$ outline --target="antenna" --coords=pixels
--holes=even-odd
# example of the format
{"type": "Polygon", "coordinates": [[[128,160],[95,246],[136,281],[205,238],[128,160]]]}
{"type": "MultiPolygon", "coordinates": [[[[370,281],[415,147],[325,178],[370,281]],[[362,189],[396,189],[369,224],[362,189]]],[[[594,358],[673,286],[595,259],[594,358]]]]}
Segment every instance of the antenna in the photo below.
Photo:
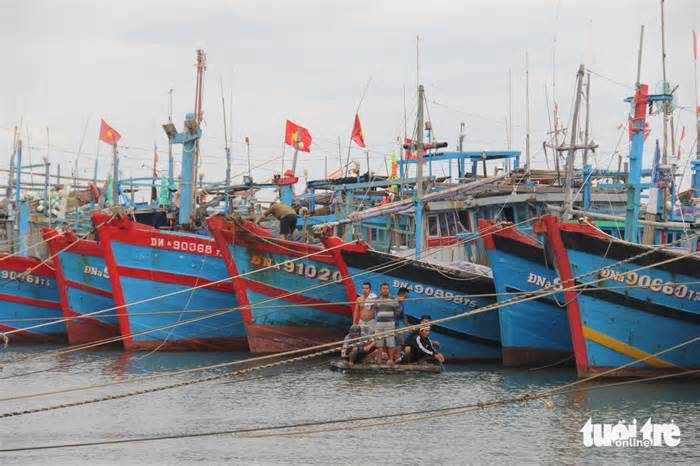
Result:
{"type": "Polygon", "coordinates": [[[638,53],[637,72],[635,88],[638,88],[640,84],[641,67],[642,61],[643,39],[644,35],[644,25],[641,25],[640,32],[640,37],[638,53]]]}
{"type": "Polygon", "coordinates": [[[416,35],[416,86],[418,87],[420,84],[420,42],[419,35],[416,35]]]}
{"type": "MultiPolygon", "coordinates": [[[[660,0],[661,14],[661,31],[662,65],[663,93],[665,94],[671,92],[667,83],[666,66],[666,56],[665,25],[664,4],[664,0],[660,0]]],[[[670,106],[670,101],[663,101],[663,139],[662,162],[664,165],[668,164],[668,130],[670,106]]],[[[669,194],[668,187],[664,187],[662,197],[662,219],[666,217],[666,204],[669,194]]]]}
{"type": "Polygon", "coordinates": [[[225,144],[224,148],[226,156],[226,168],[225,181],[227,188],[231,183],[231,157],[227,124],[226,115],[226,109],[225,100],[223,92],[223,82],[221,76],[219,76],[220,86],[220,91],[222,106],[223,123],[225,144]]]}
{"type": "MultiPolygon", "coordinates": [[[[700,161],[700,102],[698,98],[699,94],[698,85],[698,73],[697,60],[698,56],[697,45],[697,36],[695,30],[692,31],[693,43],[694,67],[694,78],[695,94],[696,116],[696,161],[700,161]]],[[[696,190],[700,188],[700,186],[696,186],[696,190]]]]}
{"type": "Polygon", "coordinates": [[[526,87],[526,173],[529,173],[531,168],[530,140],[530,114],[529,91],[529,60],[528,53],[526,50],[525,57],[525,65],[526,87]]]}
{"type": "Polygon", "coordinates": [[[508,137],[507,143],[508,145],[508,150],[511,150],[512,146],[512,102],[512,71],[509,67],[508,74],[508,88],[509,92],[508,103],[508,127],[507,125],[508,137]]]}

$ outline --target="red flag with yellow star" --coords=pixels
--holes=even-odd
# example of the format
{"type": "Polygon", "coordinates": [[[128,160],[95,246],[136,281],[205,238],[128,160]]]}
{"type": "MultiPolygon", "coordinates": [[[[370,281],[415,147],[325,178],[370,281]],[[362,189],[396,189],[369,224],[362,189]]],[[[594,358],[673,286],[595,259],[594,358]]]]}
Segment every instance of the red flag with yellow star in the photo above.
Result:
{"type": "Polygon", "coordinates": [[[116,144],[121,137],[119,133],[110,126],[102,119],[101,122],[99,139],[104,142],[108,144],[112,145],[116,144]]]}
{"type": "Polygon", "coordinates": [[[289,120],[286,121],[285,143],[293,147],[297,147],[297,142],[299,142],[298,150],[304,152],[310,152],[310,146],[312,141],[312,137],[307,129],[294,123],[289,120]]]}

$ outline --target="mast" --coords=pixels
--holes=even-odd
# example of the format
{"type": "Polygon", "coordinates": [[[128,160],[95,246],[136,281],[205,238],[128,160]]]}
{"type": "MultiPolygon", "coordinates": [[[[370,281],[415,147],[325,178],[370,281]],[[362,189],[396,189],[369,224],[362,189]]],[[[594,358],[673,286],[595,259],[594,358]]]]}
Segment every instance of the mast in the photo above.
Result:
{"type": "Polygon", "coordinates": [[[416,167],[415,204],[415,254],[416,258],[420,258],[422,254],[425,238],[423,211],[423,161],[424,133],[424,89],[423,85],[418,85],[417,125],[417,144],[416,167]]]}
{"type": "Polygon", "coordinates": [[[530,114],[529,91],[529,61],[528,54],[526,51],[525,58],[525,64],[526,68],[525,72],[526,80],[526,173],[529,173],[531,169],[530,141],[530,114]]]}
{"type": "MultiPolygon", "coordinates": [[[[197,59],[196,67],[197,71],[196,78],[195,101],[195,120],[198,128],[201,127],[201,123],[203,119],[202,103],[203,99],[203,83],[204,73],[206,69],[206,55],[204,49],[196,49],[197,59]]],[[[200,148],[199,139],[195,140],[194,152],[194,156],[192,160],[192,185],[193,183],[192,197],[190,200],[191,205],[194,206],[194,198],[196,197],[197,189],[197,181],[199,177],[200,148]]]]}
{"type": "MultiPolygon", "coordinates": [[[[697,37],[694,29],[692,35],[693,36],[694,76],[695,97],[696,117],[696,159],[692,163],[694,175],[694,194],[695,202],[699,202],[700,196],[700,105],[698,84],[697,47],[697,37]]],[[[696,214],[695,215],[696,222],[700,221],[700,206],[696,205],[695,210],[696,214]]]]}
{"type": "Polygon", "coordinates": [[[583,156],[583,162],[584,168],[588,163],[589,140],[590,120],[590,72],[586,72],[586,115],[584,135],[584,142],[585,146],[583,156]]]}
{"type": "Polygon", "coordinates": [[[22,255],[24,242],[22,227],[24,219],[22,218],[21,195],[22,153],[22,140],[20,136],[17,141],[16,146],[16,164],[15,187],[15,222],[14,229],[17,233],[17,243],[15,251],[22,255]]]}
{"type": "MultiPolygon", "coordinates": [[[[171,188],[173,184],[174,180],[174,170],[173,147],[173,142],[169,137],[168,142],[168,187],[171,188]]],[[[172,88],[168,90],[169,97],[168,118],[168,122],[172,124],[173,108],[173,90],[172,88]]]]}
{"type": "Polygon", "coordinates": [[[118,198],[118,189],[117,185],[118,181],[118,157],[117,144],[115,141],[112,146],[113,146],[113,161],[112,184],[112,205],[115,206],[119,205],[118,198]]]}
{"type": "Polygon", "coordinates": [[[577,87],[575,103],[572,122],[570,142],[566,163],[565,190],[564,210],[563,215],[566,220],[573,207],[573,181],[575,157],[578,122],[585,66],[581,64],[577,73],[577,87]]]}
{"type": "Polygon", "coordinates": [[[195,103],[195,112],[186,114],[183,132],[178,132],[171,120],[162,126],[171,144],[183,144],[182,154],[181,171],[179,187],[180,202],[178,216],[178,225],[189,225],[192,221],[191,216],[193,212],[195,192],[198,142],[202,135],[201,125],[202,115],[201,105],[202,101],[201,96],[203,77],[205,66],[205,55],[203,50],[197,49],[197,79],[195,103]]]}
{"type": "Polygon", "coordinates": [[[220,78],[221,97],[222,105],[223,120],[224,132],[225,143],[226,163],[226,168],[225,183],[227,187],[231,185],[231,156],[227,124],[226,118],[226,114],[225,99],[223,93],[223,84],[220,78]]]}
{"type": "MultiPolygon", "coordinates": [[[[662,65],[662,76],[663,94],[670,92],[669,86],[667,82],[666,69],[665,26],[664,3],[665,0],[660,0],[661,14],[661,31],[662,65]]],[[[670,107],[670,101],[665,101],[662,103],[663,107],[663,142],[662,159],[661,163],[664,165],[668,165],[668,131],[670,107]]],[[[666,219],[666,205],[668,197],[668,187],[664,187],[663,190],[661,200],[662,207],[661,209],[662,219],[666,219]]]]}

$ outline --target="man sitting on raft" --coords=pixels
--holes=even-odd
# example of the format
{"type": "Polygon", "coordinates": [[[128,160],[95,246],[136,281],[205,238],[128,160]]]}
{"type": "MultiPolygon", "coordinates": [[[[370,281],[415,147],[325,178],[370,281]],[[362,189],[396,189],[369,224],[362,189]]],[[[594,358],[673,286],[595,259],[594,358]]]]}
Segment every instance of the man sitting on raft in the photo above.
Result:
{"type": "Polygon", "coordinates": [[[404,358],[407,362],[416,364],[425,362],[429,363],[438,364],[444,363],[445,359],[443,355],[437,351],[437,344],[434,344],[429,337],[430,333],[430,326],[426,323],[430,322],[430,318],[421,318],[421,324],[426,324],[426,326],[422,328],[417,332],[412,332],[409,338],[408,346],[405,350],[404,358]]]}
{"type": "Polygon", "coordinates": [[[341,358],[344,358],[348,360],[348,364],[351,368],[356,363],[360,363],[364,361],[368,355],[372,353],[376,344],[374,341],[370,342],[360,341],[351,342],[348,340],[359,338],[361,335],[360,327],[357,325],[351,325],[348,335],[345,336],[342,348],[341,349],[341,358]]]}

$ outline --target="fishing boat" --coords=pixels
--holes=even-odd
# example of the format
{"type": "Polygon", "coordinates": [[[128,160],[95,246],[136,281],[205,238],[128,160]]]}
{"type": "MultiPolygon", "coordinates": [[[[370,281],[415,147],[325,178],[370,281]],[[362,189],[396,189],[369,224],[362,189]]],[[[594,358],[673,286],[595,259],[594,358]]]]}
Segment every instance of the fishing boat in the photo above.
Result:
{"type": "Polygon", "coordinates": [[[547,216],[542,220],[546,226],[551,250],[555,255],[560,276],[564,284],[588,283],[582,289],[565,293],[578,374],[583,377],[603,373],[616,377],[645,376],[662,372],[678,372],[700,368],[700,303],[700,257],[689,252],[632,243],[608,236],[589,223],[562,223],[554,216],[547,216]],[[668,352],[667,350],[694,339],[697,341],[668,352]],[[644,360],[629,366],[634,360],[644,360]],[[619,366],[625,367],[606,373],[619,366]]]}
{"type": "Polygon", "coordinates": [[[34,258],[10,254],[0,254],[0,330],[8,335],[10,342],[66,342],[66,324],[61,320],[63,316],[55,272],[51,264],[34,258]]]}
{"type": "MultiPolygon", "coordinates": [[[[495,303],[495,290],[490,272],[487,268],[468,263],[446,265],[408,257],[400,257],[368,249],[362,251],[355,249],[339,248],[339,263],[359,289],[360,283],[369,282],[376,291],[382,283],[387,283],[393,295],[401,288],[407,288],[412,299],[404,305],[404,312],[409,325],[418,324],[422,316],[429,315],[433,320],[451,317],[470,312],[495,303]]],[[[440,341],[440,351],[450,362],[474,362],[499,360],[501,356],[500,332],[497,312],[491,311],[466,316],[430,326],[435,339],[440,341]]],[[[322,238],[326,248],[336,248],[342,241],[336,237],[322,238]]]]}
{"type": "MultiPolygon", "coordinates": [[[[342,339],[351,323],[352,307],[361,284],[368,281],[376,291],[386,281],[394,293],[404,286],[419,299],[411,302],[405,310],[409,324],[418,323],[422,315],[428,314],[434,319],[456,315],[495,302],[493,283],[487,269],[473,265],[459,268],[421,262],[407,257],[398,257],[373,250],[362,241],[345,242],[336,236],[321,237],[322,244],[308,244],[278,239],[265,229],[239,218],[228,220],[219,216],[208,219],[209,226],[221,249],[234,281],[238,299],[243,309],[251,352],[278,352],[302,348],[342,339]]],[[[451,361],[472,361],[495,360],[501,358],[497,313],[489,312],[459,319],[432,327],[434,334],[439,336],[442,353],[451,361]]]]}
{"type": "MultiPolygon", "coordinates": [[[[338,248],[327,250],[320,244],[309,244],[275,238],[270,231],[240,217],[225,219],[222,215],[208,218],[208,224],[232,278],[236,296],[240,305],[251,353],[274,353],[309,347],[319,344],[341,340],[352,322],[352,305],[356,298],[354,283],[347,278],[347,271],[342,269],[342,262],[338,261],[338,248]]],[[[343,244],[344,248],[366,251],[366,246],[351,244],[343,244]]]]}
{"type": "MultiPolygon", "coordinates": [[[[651,103],[669,101],[670,95],[649,95],[647,84],[638,84],[634,97],[627,100],[633,104],[630,119],[631,146],[630,151],[630,174],[627,186],[628,200],[623,239],[613,237],[598,229],[586,218],[577,223],[560,221],[557,216],[543,216],[542,223],[547,235],[546,247],[554,258],[563,287],[578,375],[583,377],[594,374],[616,377],[642,376],[667,372],[682,372],[700,367],[700,288],[697,280],[700,275],[700,259],[697,255],[697,237],[686,230],[692,226],[684,223],[686,231],[680,242],[657,245],[640,244],[640,213],[641,173],[647,109],[651,103]]],[[[659,237],[669,239],[672,235],[658,234],[653,230],[664,230],[672,223],[647,221],[645,225],[651,228],[650,234],[644,236],[652,240],[659,237]]],[[[656,201],[652,195],[647,202],[647,211],[656,212],[656,201]]]]}
{"type": "Polygon", "coordinates": [[[106,264],[103,249],[97,241],[79,238],[72,230],[68,229],[63,233],[51,228],[43,228],[42,232],[53,261],[60,297],[63,316],[66,320],[67,335],[69,344],[76,345],[113,339],[120,335],[117,315],[118,311],[114,308],[114,301],[109,274],[106,264]]]}
{"type": "MultiPolygon", "coordinates": [[[[529,367],[568,363],[573,363],[573,351],[565,303],[562,294],[558,293],[531,300],[517,302],[499,308],[500,331],[504,366],[515,367],[529,367]]],[[[536,291],[559,283],[554,259],[546,254],[545,248],[540,240],[519,230],[512,224],[481,220],[479,230],[483,240],[492,270],[499,303],[513,299],[519,293],[536,291]]]]}
{"type": "Polygon", "coordinates": [[[248,347],[242,319],[235,310],[238,305],[234,293],[234,289],[220,251],[212,238],[192,233],[163,231],[137,223],[125,217],[109,219],[108,214],[94,213],[93,218],[105,255],[107,268],[118,313],[119,327],[126,350],[244,350],[248,347]]]}

